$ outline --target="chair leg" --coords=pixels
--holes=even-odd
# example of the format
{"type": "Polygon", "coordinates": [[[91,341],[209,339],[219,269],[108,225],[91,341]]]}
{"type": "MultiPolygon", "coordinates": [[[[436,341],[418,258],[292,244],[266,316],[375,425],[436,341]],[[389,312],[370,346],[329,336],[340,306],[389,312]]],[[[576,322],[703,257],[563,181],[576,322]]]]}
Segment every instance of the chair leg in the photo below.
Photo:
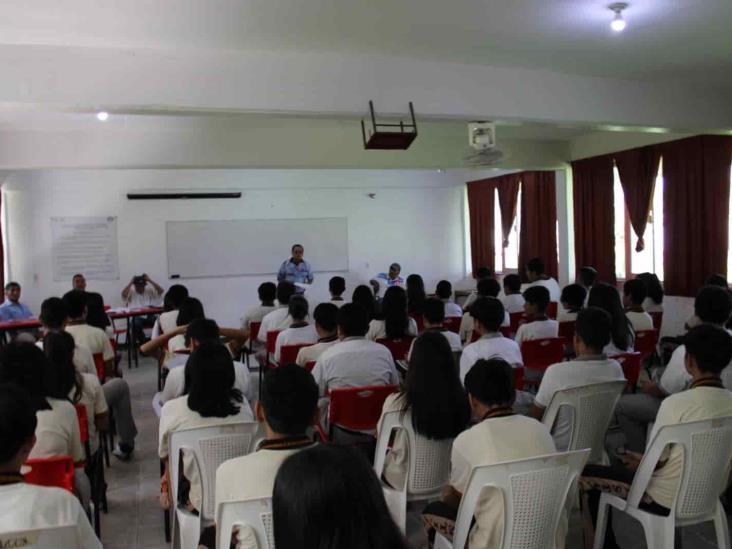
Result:
{"type": "Polygon", "coordinates": [[[730,549],[731,546],[729,529],[724,509],[720,502],[718,503],[714,521],[717,540],[717,544],[720,549],[730,549]]]}
{"type": "Polygon", "coordinates": [[[674,521],[672,517],[666,518],[653,517],[649,515],[640,520],[646,537],[647,545],[648,549],[664,549],[674,547],[675,533],[674,521]]]}
{"type": "Polygon", "coordinates": [[[593,549],[603,549],[608,521],[608,515],[611,511],[609,506],[601,495],[599,503],[597,518],[595,528],[595,533],[593,549]]]}

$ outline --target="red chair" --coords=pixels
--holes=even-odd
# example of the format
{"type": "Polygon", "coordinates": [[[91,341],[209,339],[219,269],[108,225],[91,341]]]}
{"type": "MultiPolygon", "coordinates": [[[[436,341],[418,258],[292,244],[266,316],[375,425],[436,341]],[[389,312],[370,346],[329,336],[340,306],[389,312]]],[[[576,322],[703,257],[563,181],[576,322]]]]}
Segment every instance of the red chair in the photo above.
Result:
{"type": "Polygon", "coordinates": [[[386,339],[388,338],[377,339],[376,342],[386,346],[390,351],[395,361],[400,360],[406,360],[407,355],[415,338],[412,336],[404,336],[403,338],[397,339],[386,339]]]}
{"type": "Polygon", "coordinates": [[[51,487],[58,487],[73,492],[75,475],[73,459],[69,456],[55,456],[47,458],[29,459],[25,464],[31,469],[24,474],[25,480],[30,484],[51,487]]]}
{"type": "Polygon", "coordinates": [[[460,332],[460,326],[462,321],[462,317],[446,317],[443,322],[444,328],[452,332],[459,334],[460,332]]]}
{"type": "Polygon", "coordinates": [[[641,354],[641,361],[655,352],[658,341],[658,330],[654,329],[652,330],[644,330],[636,332],[635,335],[634,348],[636,352],[641,354]]]}
{"type": "Polygon", "coordinates": [[[544,372],[550,365],[560,362],[564,359],[564,340],[558,337],[556,338],[545,338],[526,341],[521,343],[521,352],[525,368],[544,372]]]}
{"type": "Polygon", "coordinates": [[[559,322],[558,335],[559,337],[564,339],[566,345],[572,345],[575,333],[576,323],[575,321],[565,321],[559,322]]]}
{"type": "Polygon", "coordinates": [[[288,364],[295,363],[299,352],[302,348],[311,346],[314,344],[295,344],[293,345],[285,345],[280,348],[280,359],[279,364],[288,364]]]}
{"type": "Polygon", "coordinates": [[[471,339],[470,341],[471,343],[477,341],[481,337],[479,333],[476,331],[474,329],[471,335],[471,339]]]}
{"type": "Polygon", "coordinates": [[[424,329],[424,320],[423,315],[419,314],[414,314],[410,315],[412,319],[414,319],[417,326],[418,333],[422,333],[424,329]]]}
{"type": "Polygon", "coordinates": [[[514,386],[516,390],[523,390],[524,388],[525,373],[523,367],[513,367],[514,381],[514,386]]]}
{"type": "Polygon", "coordinates": [[[257,322],[251,321],[249,327],[250,325],[250,333],[249,337],[250,343],[250,352],[253,352],[253,343],[256,339],[259,333],[262,322],[257,322]]]}
{"type": "Polygon", "coordinates": [[[512,333],[516,333],[521,322],[525,315],[523,312],[518,312],[509,314],[510,322],[510,328],[512,333]]]}
{"type": "Polygon", "coordinates": [[[276,340],[281,330],[274,330],[268,332],[266,336],[266,347],[267,355],[266,366],[271,367],[275,366],[274,361],[274,355],[276,348],[276,340]]]}
{"type": "MultiPolygon", "coordinates": [[[[512,331],[510,326],[502,326],[498,329],[502,335],[507,338],[511,338],[515,334],[512,331]]],[[[473,332],[476,333],[478,332],[473,332]]]]}
{"type": "Polygon", "coordinates": [[[382,411],[384,401],[391,394],[398,390],[398,385],[389,385],[385,386],[376,386],[337,388],[331,389],[328,393],[330,400],[328,414],[330,429],[329,435],[332,436],[332,429],[334,425],[355,431],[362,431],[375,430],[382,411]]]}
{"type": "Polygon", "coordinates": [[[552,301],[548,305],[546,313],[547,315],[550,319],[556,319],[558,314],[558,302],[552,301]]]}
{"type": "Polygon", "coordinates": [[[90,447],[88,418],[85,404],[76,403],[74,406],[76,411],[79,425],[81,443],[85,446],[87,460],[89,460],[91,456],[90,447]]]}
{"type": "Polygon", "coordinates": [[[636,352],[632,353],[624,353],[608,357],[620,363],[627,381],[626,390],[634,391],[638,381],[641,368],[642,354],[643,353],[636,352]]]}
{"type": "Polygon", "coordinates": [[[305,368],[308,372],[312,372],[313,368],[315,367],[316,361],[309,361],[305,364],[305,368]]]}
{"type": "Polygon", "coordinates": [[[660,332],[662,326],[663,312],[661,311],[657,311],[655,312],[649,312],[649,313],[653,320],[653,324],[654,328],[655,329],[660,332]]]}
{"type": "Polygon", "coordinates": [[[103,353],[94,353],[93,357],[99,381],[103,384],[106,378],[105,369],[105,363],[103,353]]]}

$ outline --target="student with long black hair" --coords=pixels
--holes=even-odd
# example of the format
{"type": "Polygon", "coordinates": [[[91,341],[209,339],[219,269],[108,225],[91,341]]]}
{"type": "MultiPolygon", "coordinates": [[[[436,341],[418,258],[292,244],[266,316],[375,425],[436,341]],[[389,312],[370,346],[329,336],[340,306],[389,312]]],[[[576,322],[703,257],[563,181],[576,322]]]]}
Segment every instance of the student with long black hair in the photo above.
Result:
{"type": "Polygon", "coordinates": [[[180,284],[174,284],[166,291],[163,301],[163,311],[158,318],[153,328],[152,339],[163,333],[173,330],[177,325],[177,321],[178,311],[181,304],[189,295],[188,289],[184,286],[180,284]]]}
{"type": "Polygon", "coordinates": [[[368,462],[355,449],[335,446],[318,446],[295,453],[285,460],[279,470],[275,482],[273,496],[274,537],[276,546],[291,549],[406,549],[407,545],[392,518],[386,505],[380,484],[368,462]]]}
{"type": "Polygon", "coordinates": [[[597,307],[604,310],[610,315],[611,321],[611,341],[602,352],[607,355],[614,355],[633,351],[635,335],[630,321],[626,315],[620,297],[619,293],[615,287],[605,283],[598,283],[593,286],[590,292],[587,307],[597,307]]]}
{"type": "Polygon", "coordinates": [[[647,272],[636,275],[636,278],[642,280],[646,286],[647,290],[647,296],[643,303],[643,307],[646,312],[663,312],[663,304],[664,292],[663,287],[657,275],[653,273],[647,272]]]}
{"type": "Polygon", "coordinates": [[[423,314],[423,308],[425,301],[427,298],[423,278],[418,274],[410,274],[406,280],[406,285],[408,309],[408,313],[411,315],[416,315],[423,314]]]}
{"type": "Polygon", "coordinates": [[[367,339],[375,340],[381,338],[398,339],[408,336],[417,336],[417,326],[415,321],[407,315],[407,295],[404,289],[397,286],[391,286],[385,293],[382,302],[380,315],[369,323],[369,330],[366,336],[367,339]]]}
{"type": "Polygon", "coordinates": [[[351,303],[359,305],[366,311],[368,320],[369,322],[375,318],[377,310],[377,303],[372,290],[367,285],[359,285],[354,290],[352,296],[351,303]]]}
{"type": "Polygon", "coordinates": [[[110,338],[114,337],[111,320],[104,309],[104,302],[101,294],[94,292],[86,292],[86,323],[91,326],[98,328],[104,331],[110,338]]]}
{"type": "MultiPolygon", "coordinates": [[[[470,419],[470,411],[466,395],[457,372],[450,344],[439,331],[426,331],[416,339],[411,351],[404,389],[398,393],[392,394],[385,400],[377,429],[380,430],[384,414],[395,411],[410,412],[413,430],[418,434],[434,440],[454,439],[467,425],[470,419]]],[[[386,457],[383,476],[390,485],[396,488],[401,488],[405,482],[407,465],[409,460],[406,433],[398,430],[391,449],[386,457]]],[[[441,308],[442,303],[435,300],[441,308]]]]}

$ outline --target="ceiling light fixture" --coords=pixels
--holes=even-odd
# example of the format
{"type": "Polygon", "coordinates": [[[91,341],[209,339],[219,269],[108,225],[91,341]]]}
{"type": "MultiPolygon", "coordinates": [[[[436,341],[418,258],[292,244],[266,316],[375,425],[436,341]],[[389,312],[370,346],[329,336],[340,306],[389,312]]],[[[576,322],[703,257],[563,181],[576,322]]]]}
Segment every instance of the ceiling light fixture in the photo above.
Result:
{"type": "Polygon", "coordinates": [[[108,120],[109,116],[109,113],[105,111],[101,111],[97,113],[96,116],[99,121],[104,121],[108,120]]]}
{"type": "Polygon", "coordinates": [[[611,4],[607,7],[613,11],[615,15],[610,25],[612,30],[616,32],[622,32],[626,27],[626,22],[623,17],[622,13],[628,6],[628,4],[624,2],[618,2],[611,4]]]}

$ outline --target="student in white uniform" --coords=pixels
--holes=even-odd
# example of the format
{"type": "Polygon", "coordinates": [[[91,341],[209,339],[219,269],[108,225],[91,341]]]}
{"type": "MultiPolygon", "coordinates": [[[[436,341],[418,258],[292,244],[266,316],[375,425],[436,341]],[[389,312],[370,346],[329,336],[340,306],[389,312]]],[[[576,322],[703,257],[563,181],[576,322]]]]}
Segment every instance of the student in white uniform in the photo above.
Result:
{"type": "Polygon", "coordinates": [[[499,357],[515,367],[523,366],[523,361],[519,347],[515,341],[505,337],[499,332],[505,313],[502,303],[497,298],[478,298],[471,308],[470,313],[474,320],[475,329],[481,337],[476,341],[466,346],[463,351],[460,361],[460,378],[462,382],[471,368],[478,360],[499,357]]]}
{"type": "Polygon", "coordinates": [[[105,309],[104,301],[101,294],[94,292],[85,292],[86,302],[86,323],[91,326],[98,328],[105,332],[107,338],[111,340],[115,338],[112,322],[105,309]]]}
{"type": "MultiPolygon", "coordinates": [[[[366,312],[362,307],[356,304],[347,304],[340,308],[337,318],[339,342],[328,349],[320,356],[312,372],[313,377],[318,385],[320,396],[325,396],[329,389],[341,387],[360,387],[372,385],[391,385],[400,383],[391,352],[384,346],[369,340],[365,337],[368,327],[366,312]]],[[[394,289],[403,292],[402,288],[392,287],[389,291],[394,289]]]]}
{"type": "Polygon", "coordinates": [[[163,301],[163,306],[164,312],[161,313],[154,325],[152,335],[152,339],[164,333],[171,331],[175,329],[177,325],[177,321],[178,311],[184,299],[190,296],[187,288],[180,284],[174,284],[166,291],[163,301]]]}
{"type": "Polygon", "coordinates": [[[623,304],[626,311],[626,315],[632,326],[634,332],[649,330],[653,330],[653,318],[644,310],[642,305],[647,296],[647,292],[645,284],[637,278],[628,280],[624,283],[623,290],[623,304]]]}
{"type": "Polygon", "coordinates": [[[266,344],[268,331],[278,331],[289,327],[292,322],[287,309],[290,299],[296,292],[295,286],[291,282],[283,281],[278,283],[276,293],[279,307],[266,315],[262,319],[262,323],[257,338],[258,341],[266,344]]]}
{"type": "Polygon", "coordinates": [[[549,304],[549,300],[550,294],[546,287],[540,285],[538,286],[530,286],[523,294],[525,302],[524,309],[527,320],[525,324],[520,325],[515,335],[515,341],[520,346],[522,342],[530,340],[549,338],[553,338],[558,336],[558,322],[548,318],[546,311],[549,304]]]}
{"type": "MultiPolygon", "coordinates": [[[[190,353],[194,352],[199,346],[205,343],[218,343],[220,335],[220,331],[216,322],[210,319],[196,319],[187,326],[185,337],[187,348],[190,353]]],[[[183,395],[185,387],[185,370],[190,354],[181,354],[176,356],[168,362],[175,360],[177,364],[170,366],[163,390],[160,396],[160,402],[164,403],[183,395]]],[[[234,372],[235,376],[234,388],[238,390],[244,395],[245,399],[249,398],[252,385],[248,368],[241,362],[233,361],[234,372]]]]}
{"type": "Polygon", "coordinates": [[[597,278],[597,271],[594,267],[590,266],[583,266],[579,271],[578,278],[578,282],[585,290],[585,302],[582,306],[586,306],[586,300],[589,296],[590,291],[596,282],[597,278]]]}
{"type": "Polygon", "coordinates": [[[477,288],[478,285],[482,279],[490,278],[494,278],[494,274],[489,268],[485,267],[480,267],[475,273],[474,278],[475,288],[468,296],[465,301],[463,305],[463,310],[467,311],[477,298],[481,296],[477,288]]]}
{"type": "Polygon", "coordinates": [[[258,286],[258,296],[260,304],[252,307],[247,310],[241,320],[242,329],[249,331],[252,322],[261,322],[266,315],[278,308],[278,306],[275,302],[276,297],[277,287],[273,282],[264,282],[258,286]]]}
{"type": "MultiPolygon", "coordinates": [[[[266,438],[253,453],[226,461],[216,470],[215,504],[217,509],[223,502],[243,501],[248,499],[271,497],[277,472],[283,461],[295,453],[314,446],[312,439],[306,434],[307,429],[318,421],[318,389],[310,373],[297,366],[289,364],[266,371],[263,379],[261,399],[255,405],[255,417],[263,428],[266,438]]],[[[236,533],[237,549],[256,549],[260,547],[251,528],[239,528],[236,533]]],[[[225,532],[223,536],[228,539],[231,533],[225,532]]]]}
{"type": "MultiPolygon", "coordinates": [[[[200,300],[189,296],[181,302],[176,319],[176,328],[185,327],[195,320],[206,318],[204,308],[200,300]]],[[[171,334],[180,330],[173,330],[162,333],[161,337],[172,336],[167,339],[167,351],[172,354],[178,351],[182,351],[186,349],[184,333],[171,334]]],[[[148,344],[159,339],[155,338],[141,347],[141,350],[145,348],[145,354],[149,354],[148,348],[148,344]]]]}
{"type": "Polygon", "coordinates": [[[318,338],[317,342],[313,345],[300,349],[296,361],[298,365],[304,367],[310,362],[314,362],[328,349],[337,343],[338,339],[337,332],[337,321],[338,307],[332,303],[321,303],[315,309],[313,313],[313,317],[318,338]]]}
{"type": "MultiPolygon", "coordinates": [[[[386,397],[377,429],[381,430],[384,414],[394,411],[410,412],[412,425],[416,433],[433,440],[453,439],[466,428],[470,420],[470,411],[466,396],[455,368],[452,350],[443,336],[435,330],[426,330],[415,341],[410,354],[404,390],[386,397]]],[[[393,443],[385,459],[383,477],[389,485],[400,490],[404,485],[409,459],[406,435],[402,430],[397,430],[393,443]]],[[[426,302],[427,310],[436,308],[429,303],[437,304],[437,310],[444,314],[444,308],[439,300],[433,299],[426,302]]]]}
{"type": "Polygon", "coordinates": [[[508,274],[503,279],[503,285],[504,295],[501,299],[505,309],[508,314],[521,313],[524,311],[524,305],[525,301],[521,292],[521,280],[518,274],[508,274]]]}
{"type": "MultiPolygon", "coordinates": [[[[441,334],[447,341],[453,353],[462,351],[462,343],[459,335],[445,328],[443,323],[445,318],[444,303],[440,300],[435,298],[431,298],[425,301],[424,308],[424,329],[422,333],[431,332],[436,332],[441,334]]],[[[414,346],[416,340],[413,340],[407,359],[411,354],[411,350],[414,346]]]]}
{"type": "MultiPolygon", "coordinates": [[[[490,278],[485,278],[478,281],[477,290],[479,297],[488,297],[497,298],[500,292],[500,285],[497,280],[490,278]]],[[[467,311],[462,318],[459,330],[460,339],[464,342],[470,343],[473,335],[474,327],[473,318],[467,311]]],[[[510,326],[510,317],[508,312],[506,311],[504,316],[504,320],[501,326],[504,327],[510,326]]]]}
{"type": "MultiPolygon", "coordinates": [[[[479,422],[458,436],[453,443],[449,484],[443,490],[442,501],[431,503],[423,510],[423,519],[429,535],[435,530],[452,535],[449,526],[455,520],[461,499],[466,490],[473,469],[480,466],[540,456],[555,453],[555,446],[548,429],[537,420],[514,413],[512,407],[515,396],[513,373],[510,365],[500,358],[477,361],[465,378],[465,384],[473,417],[479,422]]],[[[476,507],[475,520],[469,535],[469,544],[471,548],[499,547],[502,538],[504,510],[503,497],[500,490],[489,488],[483,490],[480,501],[476,507]]],[[[557,547],[564,547],[565,525],[563,520],[557,534],[557,547]]],[[[565,502],[553,502],[561,506],[565,502]]]]}
{"type": "Polygon", "coordinates": [[[450,282],[446,280],[442,280],[437,284],[436,291],[436,295],[441,299],[444,304],[445,312],[445,317],[462,317],[464,310],[452,300],[453,291],[452,293],[452,286],[450,282]]]}
{"type": "MultiPolygon", "coordinates": [[[[666,398],[660,406],[649,442],[662,427],[716,418],[732,416],[732,393],[723,387],[719,374],[732,361],[732,336],[720,327],[704,324],[691,330],[685,337],[685,368],[692,380],[690,388],[666,398]]],[[[589,506],[594,523],[596,518],[600,495],[603,490],[622,496],[623,492],[627,492],[632,483],[643,454],[628,450],[621,458],[624,466],[586,466],[580,481],[580,489],[589,496],[589,506]]],[[[683,450],[676,445],[670,445],[664,451],[652,475],[640,507],[663,516],[668,516],[673,506],[684,464],[683,450]]],[[[609,516],[604,547],[616,547],[612,526],[609,516]]],[[[720,495],[725,489],[727,483],[722,483],[717,489],[720,495]]]]}
{"type": "MultiPolygon", "coordinates": [[[[102,545],[96,536],[78,499],[72,494],[60,488],[36,486],[26,483],[20,470],[30,456],[36,440],[34,433],[37,427],[37,419],[32,401],[27,392],[15,385],[3,383],[0,387],[0,534],[5,534],[58,527],[69,527],[72,531],[69,545],[58,543],[58,549],[101,549],[102,545]]],[[[7,546],[20,547],[26,546],[19,538],[27,536],[19,536],[18,542],[7,546]]]]}
{"type": "MultiPolygon", "coordinates": [[[[603,310],[594,307],[581,310],[577,317],[575,334],[573,343],[577,358],[571,361],[552,364],[545,372],[531,410],[531,415],[540,421],[555,394],[564,389],[608,381],[621,380],[625,379],[621,366],[614,360],[607,358],[602,351],[609,341],[611,324],[609,315],[603,310]]],[[[570,410],[561,409],[551,430],[558,451],[566,451],[569,445],[574,418],[570,410]]]]}
{"type": "MultiPolygon", "coordinates": [[[[133,309],[155,307],[160,304],[160,299],[164,291],[163,287],[158,284],[146,274],[133,276],[127,286],[122,290],[121,295],[126,307],[133,309]]],[[[132,318],[132,330],[135,341],[141,344],[145,341],[144,328],[152,328],[155,323],[155,315],[148,315],[146,316],[137,316],[132,318]]]]}
{"type": "Polygon", "coordinates": [[[603,309],[610,315],[611,321],[611,341],[603,351],[606,355],[611,356],[629,352],[633,352],[635,334],[631,323],[626,314],[620,299],[619,292],[615,287],[605,283],[598,283],[591,289],[587,307],[597,307],[603,309]]]}
{"type": "MultiPolygon", "coordinates": [[[[64,330],[67,320],[67,309],[62,299],[57,297],[51,297],[42,302],[39,318],[42,324],[42,332],[44,335],[51,332],[64,330]]],[[[74,363],[77,371],[97,376],[97,372],[96,367],[92,353],[88,348],[76,344],[74,352],[74,363]]],[[[36,344],[42,349],[42,341],[36,344]]]]}
{"type": "MultiPolygon", "coordinates": [[[[617,419],[627,440],[627,446],[631,451],[640,452],[645,448],[648,424],[653,423],[663,400],[670,395],[679,393],[687,388],[692,381],[692,377],[686,369],[684,360],[686,349],[684,345],[680,345],[673,353],[659,381],[648,381],[641,384],[640,393],[622,395],[616,410],[617,419]]],[[[694,312],[703,322],[723,329],[732,312],[732,302],[727,291],[719,287],[705,286],[700,290],[695,299],[694,312]]],[[[727,389],[732,390],[732,366],[722,370],[721,375],[727,389]]]]}
{"type": "Polygon", "coordinates": [[[579,284],[570,284],[563,288],[560,300],[561,308],[557,320],[560,322],[572,322],[576,321],[577,316],[584,306],[587,295],[585,288],[579,284]]]}
{"type": "Polygon", "coordinates": [[[288,306],[288,311],[289,315],[292,319],[292,324],[278,334],[275,346],[275,361],[279,363],[281,359],[281,350],[283,346],[302,344],[313,344],[317,342],[318,336],[315,326],[307,322],[309,311],[309,306],[307,301],[304,296],[299,295],[291,296],[288,306]]]}
{"type": "Polygon", "coordinates": [[[407,308],[409,316],[422,315],[423,313],[424,303],[427,298],[424,281],[421,275],[415,273],[409,275],[406,280],[407,304],[407,308]]]}
{"type": "Polygon", "coordinates": [[[658,277],[653,273],[641,273],[635,277],[642,280],[646,286],[647,292],[647,296],[643,303],[643,307],[645,311],[650,313],[659,312],[663,313],[663,302],[664,292],[663,287],[658,277]]]}
{"type": "MultiPolygon", "coordinates": [[[[169,439],[172,432],[177,430],[231,423],[249,422],[253,421],[252,410],[240,391],[234,388],[235,377],[232,359],[227,349],[222,344],[209,342],[201,345],[192,354],[186,367],[188,371],[188,382],[184,396],[168,401],[162,408],[159,427],[159,457],[165,461],[165,471],[161,487],[161,507],[169,508],[171,502],[169,484],[170,467],[169,462],[169,439]]],[[[196,510],[202,510],[201,482],[194,456],[189,452],[183,451],[183,474],[190,481],[189,502],[196,510]]]]}
{"type": "Polygon", "coordinates": [[[408,316],[406,292],[403,288],[396,286],[391,286],[385,293],[381,305],[380,312],[375,319],[371,320],[368,331],[366,335],[366,339],[375,340],[384,338],[391,339],[400,339],[406,336],[417,336],[417,326],[415,320],[408,316]]]}
{"type": "Polygon", "coordinates": [[[330,302],[339,307],[345,303],[345,302],[342,296],[346,290],[346,286],[345,279],[340,276],[333,276],[329,281],[329,292],[331,296],[330,302]]]}
{"type": "Polygon", "coordinates": [[[536,257],[529,260],[525,267],[525,272],[529,282],[525,289],[530,287],[539,286],[545,287],[549,291],[550,301],[557,302],[560,300],[561,292],[558,282],[554,279],[545,274],[545,265],[543,259],[536,257]]]}
{"type": "Polygon", "coordinates": [[[377,312],[380,308],[380,301],[377,301],[378,294],[374,294],[369,286],[363,285],[359,285],[354,289],[351,300],[351,303],[360,305],[367,312],[367,317],[369,322],[375,318],[377,312]]]}

